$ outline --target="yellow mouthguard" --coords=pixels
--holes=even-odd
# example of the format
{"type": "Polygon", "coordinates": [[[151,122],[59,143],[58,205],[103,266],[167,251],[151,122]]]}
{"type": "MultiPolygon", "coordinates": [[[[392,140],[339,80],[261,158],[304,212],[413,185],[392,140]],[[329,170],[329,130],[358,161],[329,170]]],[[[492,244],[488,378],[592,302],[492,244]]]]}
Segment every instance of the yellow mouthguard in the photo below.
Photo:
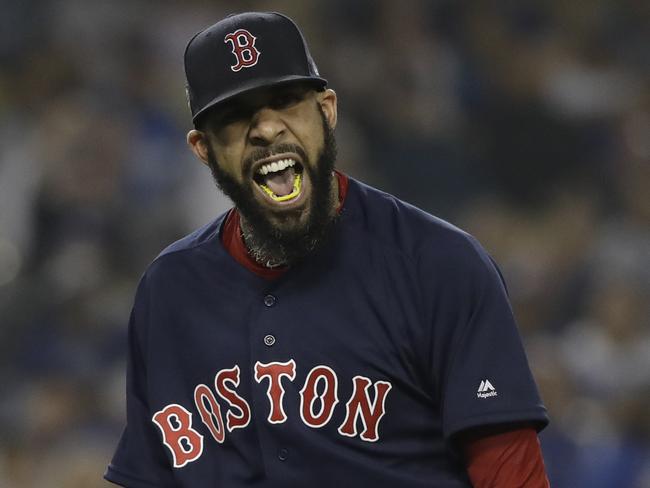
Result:
{"type": "Polygon", "coordinates": [[[286,195],[282,196],[277,196],[270,188],[263,184],[260,184],[260,187],[274,200],[280,202],[290,200],[298,196],[301,190],[301,173],[296,173],[294,177],[293,190],[292,192],[286,195]]]}

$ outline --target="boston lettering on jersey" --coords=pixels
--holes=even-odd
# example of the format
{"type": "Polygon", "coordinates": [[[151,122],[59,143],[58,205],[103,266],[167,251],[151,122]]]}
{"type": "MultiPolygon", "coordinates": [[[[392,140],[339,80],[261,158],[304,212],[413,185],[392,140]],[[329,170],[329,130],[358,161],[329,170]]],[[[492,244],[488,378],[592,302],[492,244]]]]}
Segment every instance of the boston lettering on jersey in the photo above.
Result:
{"type": "MultiPolygon", "coordinates": [[[[248,426],[251,419],[251,410],[248,402],[236,392],[240,379],[240,368],[236,364],[233,368],[217,371],[214,382],[214,391],[205,384],[196,385],[194,392],[194,405],[199,414],[201,420],[217,443],[223,443],[227,432],[248,426]],[[225,420],[217,396],[228,404],[225,420]]],[[[359,436],[362,441],[373,442],[379,440],[379,423],[385,413],[385,400],[392,386],[388,381],[372,382],[369,378],[358,375],[353,378],[353,392],[346,404],[346,417],[338,429],[340,435],[351,437],[359,436]],[[358,421],[362,422],[363,428],[360,434],[357,428],[358,421]],[[374,390],[373,400],[369,390],[372,385],[374,390]]],[[[163,443],[170,450],[175,468],[181,468],[201,457],[203,450],[204,436],[194,428],[191,411],[178,404],[169,404],[154,414],[152,420],[161,431],[163,443]]],[[[326,365],[318,365],[310,370],[300,391],[300,417],[305,425],[312,428],[321,428],[329,422],[338,403],[338,378],[336,372],[326,365]]],[[[270,424],[282,424],[288,419],[282,402],[285,392],[283,381],[295,381],[297,363],[292,359],[286,362],[255,363],[254,378],[257,383],[266,384],[269,409],[267,420],[270,424]]]]}

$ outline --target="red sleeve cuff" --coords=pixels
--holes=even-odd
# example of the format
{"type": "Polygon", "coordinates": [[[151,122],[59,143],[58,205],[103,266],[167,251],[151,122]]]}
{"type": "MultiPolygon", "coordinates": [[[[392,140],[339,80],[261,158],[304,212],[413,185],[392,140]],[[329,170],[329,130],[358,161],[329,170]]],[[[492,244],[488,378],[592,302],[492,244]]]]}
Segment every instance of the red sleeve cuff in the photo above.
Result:
{"type": "Polygon", "coordinates": [[[478,431],[463,442],[464,453],[466,457],[467,471],[474,488],[546,488],[550,486],[546,473],[540,446],[536,431],[531,427],[527,427],[493,434],[478,431]]]}

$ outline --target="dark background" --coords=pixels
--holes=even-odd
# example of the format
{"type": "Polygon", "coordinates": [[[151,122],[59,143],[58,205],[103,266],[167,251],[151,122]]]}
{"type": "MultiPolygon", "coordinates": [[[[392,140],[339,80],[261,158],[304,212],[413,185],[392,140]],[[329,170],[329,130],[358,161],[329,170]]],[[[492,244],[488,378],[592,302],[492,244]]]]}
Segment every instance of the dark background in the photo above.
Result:
{"type": "Polygon", "coordinates": [[[184,136],[191,127],[184,94],[182,52],[190,36],[228,13],[250,9],[276,10],[289,14],[302,26],[320,70],[340,96],[340,168],[450,221],[476,235],[502,267],[533,368],[553,422],[540,438],[553,487],[650,488],[650,22],[650,2],[638,0],[550,1],[221,1],[0,1],[0,487],[104,487],[101,477],[123,427],[126,325],[137,279],[162,247],[219,214],[230,204],[215,190],[208,171],[188,152],[184,136]]]}

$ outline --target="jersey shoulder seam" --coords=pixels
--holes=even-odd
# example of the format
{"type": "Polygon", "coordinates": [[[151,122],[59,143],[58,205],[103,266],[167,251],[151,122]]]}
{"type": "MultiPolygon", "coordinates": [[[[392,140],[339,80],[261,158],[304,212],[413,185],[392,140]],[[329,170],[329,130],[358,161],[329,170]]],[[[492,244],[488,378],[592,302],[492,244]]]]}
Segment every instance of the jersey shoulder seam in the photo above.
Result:
{"type": "Polygon", "coordinates": [[[168,257],[182,253],[191,251],[209,245],[215,244],[215,240],[218,240],[220,231],[226,212],[213,221],[170,244],[159,253],[149,264],[148,268],[168,257]],[[202,237],[201,233],[207,233],[202,237]]]}
{"type": "MultiPolygon", "coordinates": [[[[455,236],[462,242],[467,243],[476,253],[480,255],[477,247],[482,249],[476,238],[464,230],[445,220],[421,209],[391,194],[357,181],[350,178],[358,187],[357,191],[365,193],[369,198],[370,206],[374,206],[375,202],[380,202],[392,209],[403,209],[404,213],[409,216],[412,224],[422,223],[421,231],[427,227],[439,229],[442,236],[455,236]]],[[[374,226],[364,226],[365,233],[373,238],[375,242],[379,243],[385,248],[396,252],[409,258],[412,263],[417,265],[426,246],[433,243],[434,236],[429,232],[420,232],[411,249],[405,249],[397,243],[390,242],[382,233],[376,231],[374,226]]],[[[369,203],[361,203],[362,208],[369,203]]]]}

